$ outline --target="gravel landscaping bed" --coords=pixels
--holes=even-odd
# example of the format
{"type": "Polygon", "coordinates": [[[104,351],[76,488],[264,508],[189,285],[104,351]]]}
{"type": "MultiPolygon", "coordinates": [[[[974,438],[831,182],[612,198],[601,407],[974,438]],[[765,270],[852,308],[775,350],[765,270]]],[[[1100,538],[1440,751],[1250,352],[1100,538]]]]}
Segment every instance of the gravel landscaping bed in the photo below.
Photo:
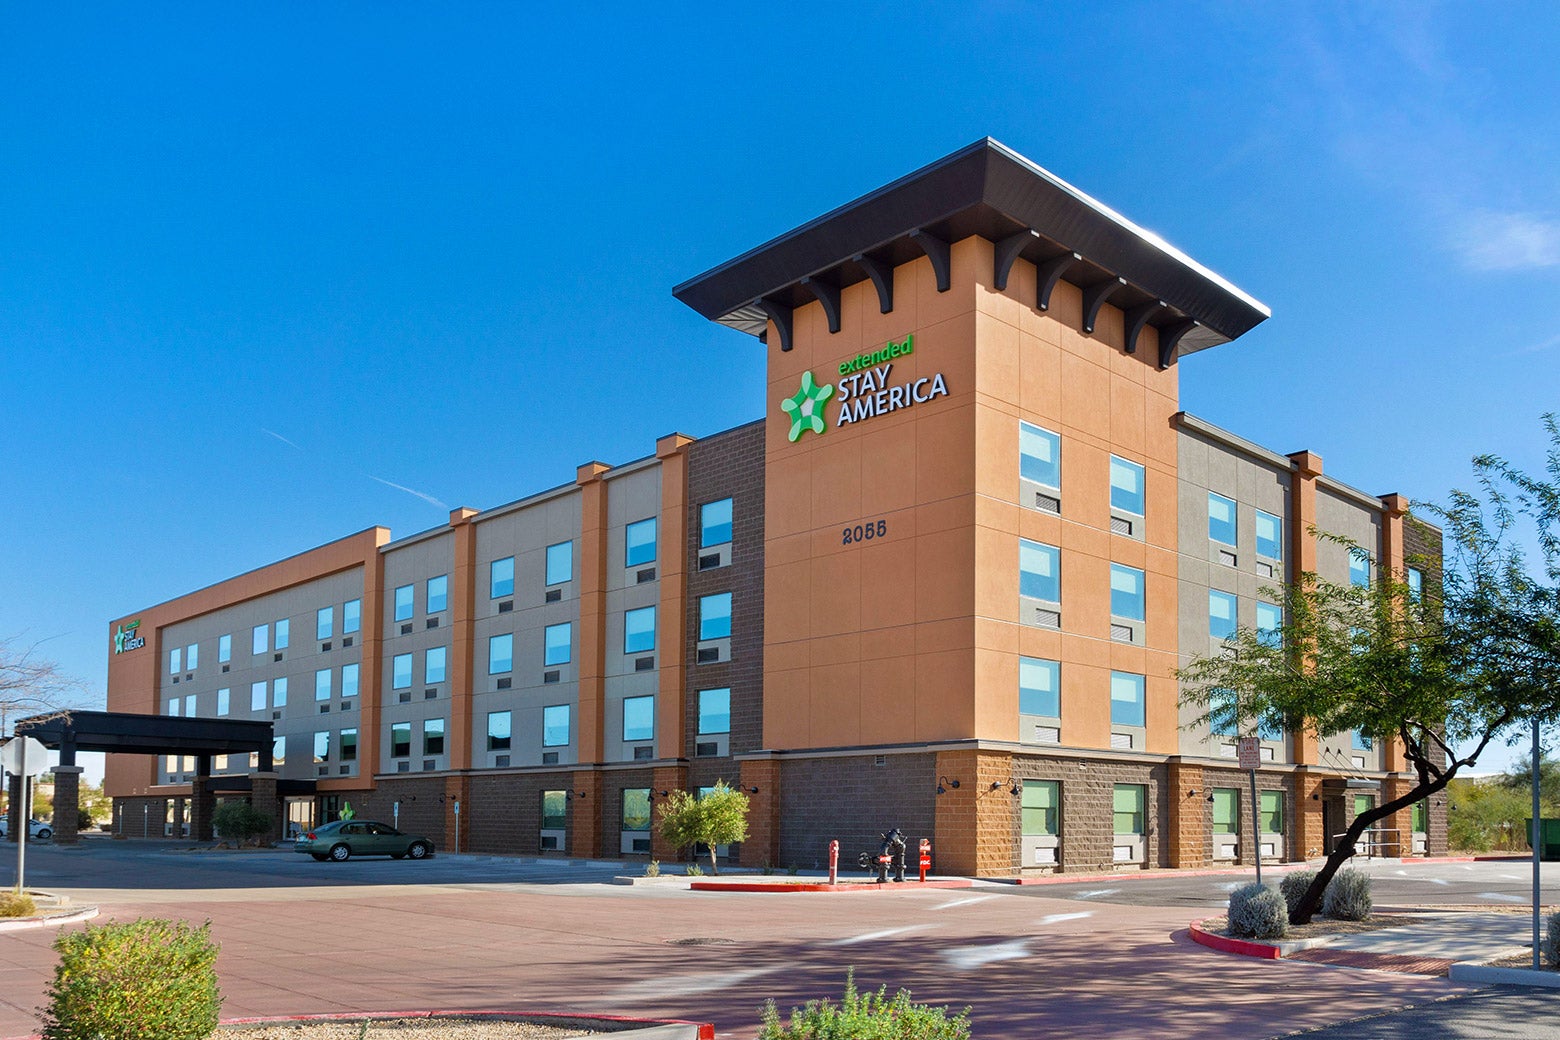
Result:
{"type": "MultiPolygon", "coordinates": [[[[1390,915],[1382,914],[1372,916],[1364,921],[1333,920],[1317,916],[1308,924],[1301,926],[1290,925],[1284,939],[1275,941],[1291,941],[1368,932],[1386,928],[1400,927],[1421,923],[1425,919],[1419,915],[1390,915]]],[[[1247,938],[1242,936],[1232,936],[1228,931],[1226,918],[1221,916],[1207,921],[1201,926],[1204,931],[1232,938],[1247,938]]]]}
{"type": "Polygon", "coordinates": [[[221,1030],[247,1040],[564,1040],[575,1037],[606,1035],[587,1030],[491,1019],[416,1019],[346,1020],[277,1023],[255,1026],[236,1026],[221,1030]]]}

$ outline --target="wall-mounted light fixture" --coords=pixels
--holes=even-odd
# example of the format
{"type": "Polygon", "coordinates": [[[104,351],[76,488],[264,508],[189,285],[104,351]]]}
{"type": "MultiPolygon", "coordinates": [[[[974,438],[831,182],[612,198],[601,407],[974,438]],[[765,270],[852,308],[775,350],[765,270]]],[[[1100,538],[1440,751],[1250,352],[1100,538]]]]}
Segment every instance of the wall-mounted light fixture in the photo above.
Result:
{"type": "Polygon", "coordinates": [[[1197,789],[1192,788],[1187,791],[1186,798],[1194,798],[1197,794],[1197,789]]]}
{"type": "Polygon", "coordinates": [[[1213,793],[1210,792],[1207,796],[1206,800],[1210,803],[1214,802],[1215,800],[1213,793]]]}
{"type": "Polygon", "coordinates": [[[948,788],[956,789],[960,787],[960,781],[956,779],[950,779],[944,775],[938,776],[938,785],[936,791],[937,795],[942,795],[946,793],[948,788]]]}
{"type": "Polygon", "coordinates": [[[1008,786],[1011,794],[1017,796],[1022,792],[1021,782],[1015,778],[1011,777],[1004,781],[991,781],[989,790],[996,791],[1005,786],[1008,786]]]}

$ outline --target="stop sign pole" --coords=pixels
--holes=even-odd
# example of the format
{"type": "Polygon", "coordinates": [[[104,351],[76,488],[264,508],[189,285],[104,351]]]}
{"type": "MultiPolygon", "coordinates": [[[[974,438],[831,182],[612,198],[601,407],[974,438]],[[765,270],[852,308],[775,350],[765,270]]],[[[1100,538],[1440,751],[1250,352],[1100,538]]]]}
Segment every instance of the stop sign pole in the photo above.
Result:
{"type": "Polygon", "coordinates": [[[34,738],[16,735],[0,749],[0,762],[6,770],[22,779],[22,802],[18,816],[17,851],[17,875],[16,892],[20,894],[24,893],[25,850],[30,831],[31,789],[31,777],[43,771],[46,766],[46,748],[34,738]],[[35,764],[29,766],[29,758],[35,764]]]}
{"type": "Polygon", "coordinates": [[[1261,883],[1260,823],[1257,782],[1257,772],[1260,762],[1260,747],[1258,738],[1254,736],[1239,737],[1237,746],[1238,764],[1240,768],[1249,772],[1253,847],[1257,883],[1261,883]]]}

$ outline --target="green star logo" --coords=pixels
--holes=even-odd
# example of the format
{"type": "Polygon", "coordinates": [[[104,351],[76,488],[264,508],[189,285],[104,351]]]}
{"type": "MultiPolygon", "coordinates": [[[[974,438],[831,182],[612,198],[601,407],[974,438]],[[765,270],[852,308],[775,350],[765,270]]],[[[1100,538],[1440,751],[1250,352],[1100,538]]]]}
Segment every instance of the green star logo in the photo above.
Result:
{"type": "Polygon", "coordinates": [[[825,432],[827,425],[823,412],[824,403],[834,394],[833,384],[817,385],[811,371],[805,371],[802,376],[800,388],[796,395],[780,402],[781,409],[790,416],[792,422],[788,435],[789,441],[795,442],[808,430],[817,434],[825,432]]]}

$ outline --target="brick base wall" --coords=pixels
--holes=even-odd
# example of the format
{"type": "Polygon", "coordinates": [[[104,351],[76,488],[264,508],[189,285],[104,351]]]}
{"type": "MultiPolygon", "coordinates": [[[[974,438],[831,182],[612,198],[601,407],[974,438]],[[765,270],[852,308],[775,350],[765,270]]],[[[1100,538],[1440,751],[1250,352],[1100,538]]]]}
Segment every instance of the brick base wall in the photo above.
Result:
{"type": "Polygon", "coordinates": [[[935,835],[935,754],[884,754],[882,767],[874,764],[877,756],[781,759],[779,766],[782,807],[779,817],[778,855],[773,866],[827,870],[829,840],[841,841],[841,875],[856,873],[857,854],[866,851],[876,854],[882,833],[897,826],[905,833],[911,851],[920,838],[935,835]]]}

